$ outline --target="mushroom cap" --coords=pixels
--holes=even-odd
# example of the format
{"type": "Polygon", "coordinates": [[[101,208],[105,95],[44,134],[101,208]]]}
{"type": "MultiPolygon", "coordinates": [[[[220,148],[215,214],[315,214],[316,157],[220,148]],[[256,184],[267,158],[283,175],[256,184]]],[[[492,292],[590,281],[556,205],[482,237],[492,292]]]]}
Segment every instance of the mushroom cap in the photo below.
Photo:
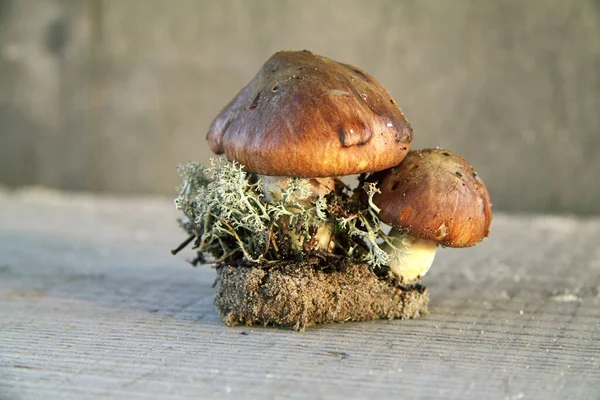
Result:
{"type": "Polygon", "coordinates": [[[225,153],[229,160],[241,162],[248,171],[266,175],[309,177],[329,177],[377,171],[397,165],[405,156],[412,140],[412,128],[387,91],[372,77],[360,69],[305,51],[276,53],[264,64],[257,74],[218,115],[210,127],[207,138],[211,150],[218,154],[225,153]]]}
{"type": "Polygon", "coordinates": [[[381,220],[414,236],[434,241],[444,246],[453,247],[468,247],[476,244],[488,236],[492,215],[490,197],[485,185],[471,166],[467,164],[465,159],[445,149],[424,149],[409,152],[403,161],[396,167],[376,173],[369,177],[369,181],[379,181],[378,187],[382,193],[374,194],[373,201],[381,210],[379,214],[381,220]]]}

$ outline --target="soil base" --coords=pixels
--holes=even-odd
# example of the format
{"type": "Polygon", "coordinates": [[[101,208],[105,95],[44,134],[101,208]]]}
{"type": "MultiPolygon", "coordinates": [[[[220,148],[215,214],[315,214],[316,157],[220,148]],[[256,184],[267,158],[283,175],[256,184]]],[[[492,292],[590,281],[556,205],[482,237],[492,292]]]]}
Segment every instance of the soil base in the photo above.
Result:
{"type": "Polygon", "coordinates": [[[225,323],[230,326],[239,325],[265,325],[288,326],[300,331],[311,325],[336,322],[361,321],[380,319],[400,319],[417,318],[427,313],[429,297],[428,290],[420,285],[401,287],[390,279],[378,277],[367,264],[358,264],[347,266],[341,270],[329,271],[302,264],[292,263],[281,267],[265,269],[231,265],[221,265],[217,267],[217,290],[215,304],[225,323]]]}

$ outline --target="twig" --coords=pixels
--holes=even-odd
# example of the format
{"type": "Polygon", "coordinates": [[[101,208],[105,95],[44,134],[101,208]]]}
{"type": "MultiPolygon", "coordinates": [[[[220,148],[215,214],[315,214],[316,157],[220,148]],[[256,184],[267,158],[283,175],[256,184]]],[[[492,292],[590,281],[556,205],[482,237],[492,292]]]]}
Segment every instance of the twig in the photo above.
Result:
{"type": "Polygon", "coordinates": [[[272,232],[274,224],[274,220],[272,220],[270,224],[267,239],[265,249],[263,253],[263,257],[266,256],[266,255],[269,250],[270,245],[272,237],[272,232]]]}
{"type": "Polygon", "coordinates": [[[279,249],[275,239],[271,234],[270,240],[272,241],[272,244],[277,255],[279,256],[279,249]]]}
{"type": "Polygon", "coordinates": [[[238,243],[238,244],[244,255],[248,260],[252,262],[258,263],[262,260],[262,255],[257,259],[253,258],[247,251],[244,246],[243,242],[237,233],[229,223],[224,220],[220,218],[219,217],[219,221],[227,227],[230,234],[232,234],[238,243]]]}
{"type": "Polygon", "coordinates": [[[190,235],[187,239],[180,244],[177,248],[171,250],[171,254],[174,255],[175,255],[187,246],[193,241],[196,236],[197,235],[190,235]]]}
{"type": "Polygon", "coordinates": [[[241,249],[233,249],[233,250],[217,259],[206,263],[209,264],[217,264],[223,261],[231,256],[236,252],[240,250],[241,249]]]}

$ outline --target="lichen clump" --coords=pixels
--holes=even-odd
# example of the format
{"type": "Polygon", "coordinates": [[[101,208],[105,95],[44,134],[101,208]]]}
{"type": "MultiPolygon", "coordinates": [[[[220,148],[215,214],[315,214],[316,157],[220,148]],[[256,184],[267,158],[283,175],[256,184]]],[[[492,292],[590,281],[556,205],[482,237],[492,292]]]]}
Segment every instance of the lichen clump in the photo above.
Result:
{"type": "MultiPolygon", "coordinates": [[[[178,168],[183,180],[174,204],[185,216],[179,221],[193,241],[199,257],[194,262],[206,262],[206,254],[212,258],[212,262],[218,264],[223,262],[265,267],[287,260],[300,261],[316,257],[322,259],[324,264],[365,263],[374,269],[384,270],[391,256],[379,247],[385,243],[395,250],[389,237],[382,231],[377,208],[372,202],[372,197],[378,190],[374,184],[359,180],[359,186],[353,190],[342,184],[326,195],[313,195],[310,179],[291,177],[278,195],[266,200],[262,176],[248,172],[238,163],[219,158],[211,160],[211,165],[207,167],[196,163],[185,163],[178,168]],[[317,232],[324,226],[330,227],[329,249],[318,248],[316,238],[317,232]],[[368,202],[359,201],[362,190],[368,194],[368,202]]],[[[398,250],[393,256],[402,257],[398,250]]]]}

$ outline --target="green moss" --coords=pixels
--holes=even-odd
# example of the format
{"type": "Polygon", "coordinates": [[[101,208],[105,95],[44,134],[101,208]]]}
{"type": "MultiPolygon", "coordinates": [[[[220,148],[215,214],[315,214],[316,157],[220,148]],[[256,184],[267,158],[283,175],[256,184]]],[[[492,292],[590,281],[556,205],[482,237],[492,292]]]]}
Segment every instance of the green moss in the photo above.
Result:
{"type": "Polygon", "coordinates": [[[211,160],[211,165],[207,167],[192,162],[179,166],[182,182],[174,205],[183,212],[182,226],[189,234],[195,236],[194,242],[200,258],[209,253],[217,263],[227,260],[267,265],[278,261],[302,258],[320,253],[324,256],[336,257],[352,262],[365,262],[373,267],[387,265],[390,256],[379,245],[390,240],[382,231],[377,207],[370,201],[365,205],[360,200],[360,191],[366,190],[370,200],[377,191],[375,185],[361,185],[353,191],[343,187],[325,196],[311,197],[311,185],[308,179],[289,178],[287,187],[281,190],[281,195],[266,202],[260,176],[245,171],[242,165],[219,158],[211,160]],[[313,240],[319,228],[325,225],[332,227],[332,240],[336,244],[332,252],[316,248],[313,240]],[[292,237],[302,241],[302,246],[293,245],[292,237]]]}

